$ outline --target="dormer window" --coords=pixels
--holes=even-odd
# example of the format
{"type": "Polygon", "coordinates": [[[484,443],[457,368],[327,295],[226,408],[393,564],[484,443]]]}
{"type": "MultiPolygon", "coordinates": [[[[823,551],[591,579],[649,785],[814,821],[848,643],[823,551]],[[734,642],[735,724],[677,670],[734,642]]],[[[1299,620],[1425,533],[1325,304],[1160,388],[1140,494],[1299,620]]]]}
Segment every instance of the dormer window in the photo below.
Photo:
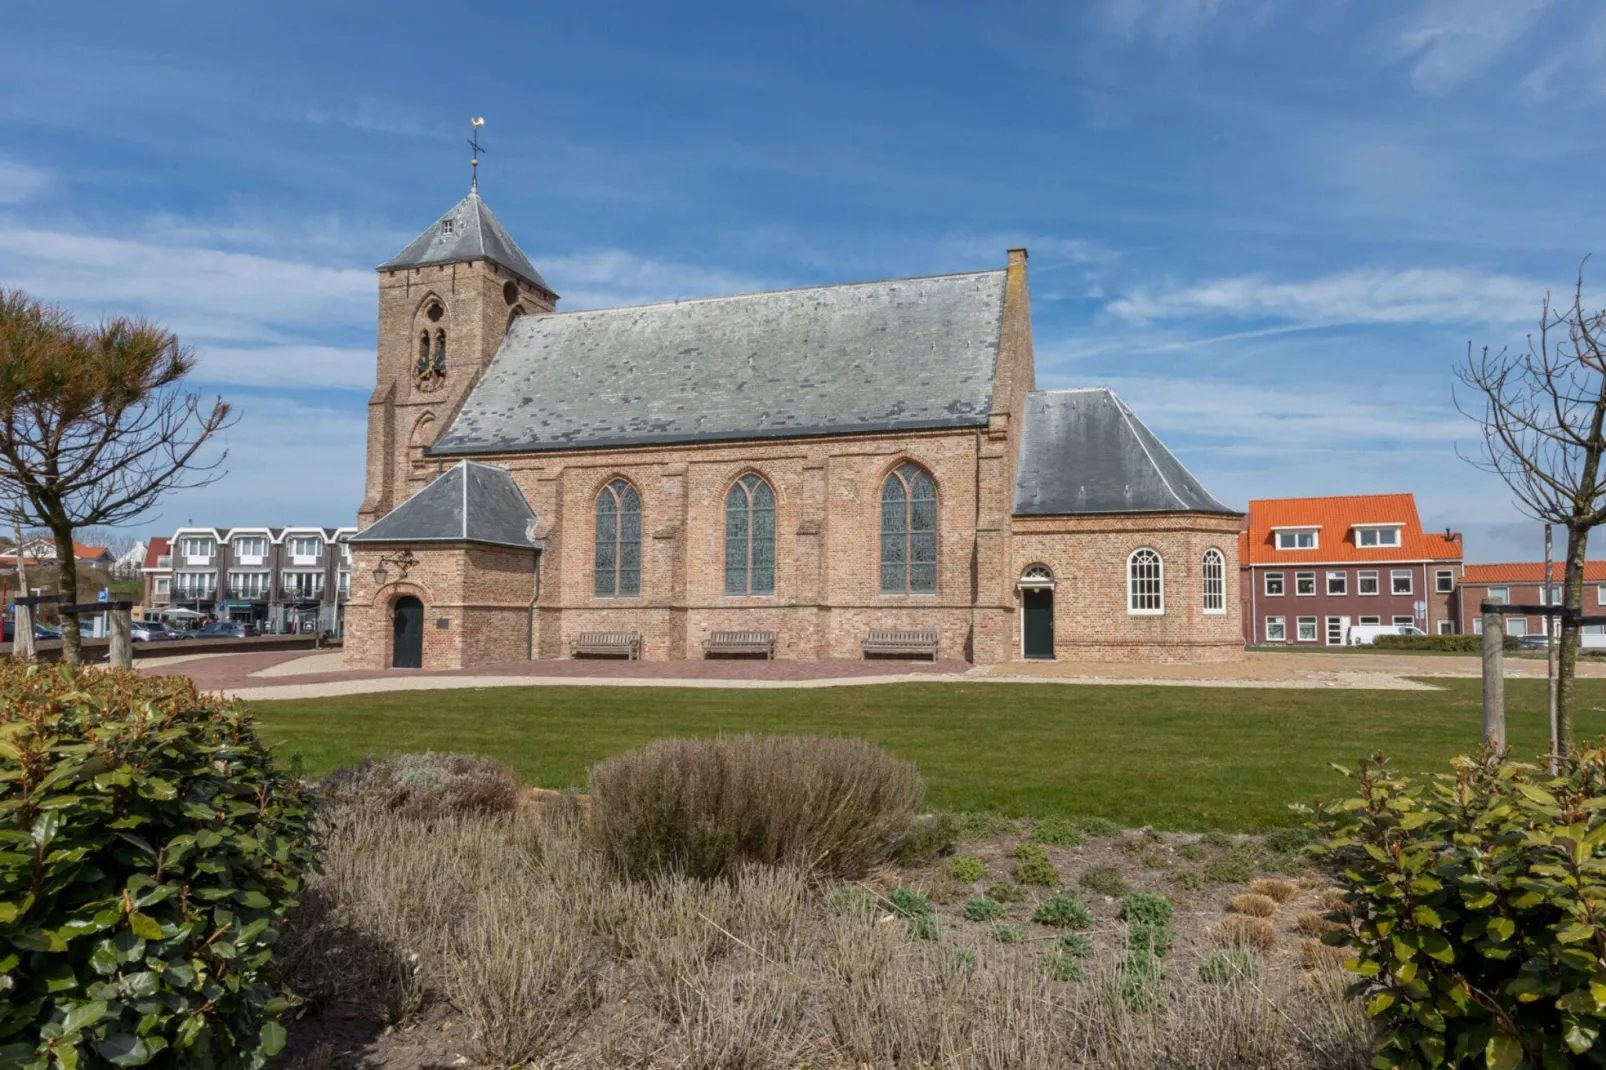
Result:
{"type": "Polygon", "coordinates": [[[455,221],[449,217],[441,220],[441,232],[443,236],[451,236],[454,232],[454,227],[455,221]]]}
{"type": "Polygon", "coordinates": [[[1278,550],[1307,550],[1317,548],[1317,529],[1312,528],[1298,529],[1289,528],[1275,530],[1275,545],[1278,550]]]}
{"type": "Polygon", "coordinates": [[[1356,545],[1364,548],[1387,547],[1398,547],[1400,543],[1400,527],[1396,525],[1382,525],[1367,527],[1356,526],[1355,531],[1356,545]]]}

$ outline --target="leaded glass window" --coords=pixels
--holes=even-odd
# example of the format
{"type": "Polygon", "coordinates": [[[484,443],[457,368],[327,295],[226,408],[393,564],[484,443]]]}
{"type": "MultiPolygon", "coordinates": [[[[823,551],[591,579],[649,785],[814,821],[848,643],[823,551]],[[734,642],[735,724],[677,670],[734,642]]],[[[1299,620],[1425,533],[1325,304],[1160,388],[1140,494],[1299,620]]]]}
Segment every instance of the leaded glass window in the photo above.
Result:
{"type": "Polygon", "coordinates": [[[883,487],[881,499],[881,592],[895,594],[932,594],[936,593],[937,504],[935,484],[928,472],[911,463],[904,463],[888,475],[883,487]]]}
{"type": "Polygon", "coordinates": [[[635,488],[621,478],[609,483],[598,497],[596,509],[594,575],[594,592],[597,597],[635,597],[640,595],[641,567],[641,500],[635,488]]]}
{"type": "Polygon", "coordinates": [[[1219,549],[1211,548],[1204,553],[1202,568],[1203,592],[1203,610],[1207,613],[1224,613],[1226,609],[1225,592],[1224,557],[1219,549]]]}
{"type": "Polygon", "coordinates": [[[775,500],[772,489],[760,476],[749,474],[738,480],[728,493],[725,508],[725,595],[770,595],[774,593],[775,500]]]}
{"type": "Polygon", "coordinates": [[[1128,587],[1129,613],[1136,615],[1157,615],[1164,613],[1163,586],[1163,563],[1160,555],[1152,549],[1142,548],[1133,552],[1128,559],[1128,587]]]}

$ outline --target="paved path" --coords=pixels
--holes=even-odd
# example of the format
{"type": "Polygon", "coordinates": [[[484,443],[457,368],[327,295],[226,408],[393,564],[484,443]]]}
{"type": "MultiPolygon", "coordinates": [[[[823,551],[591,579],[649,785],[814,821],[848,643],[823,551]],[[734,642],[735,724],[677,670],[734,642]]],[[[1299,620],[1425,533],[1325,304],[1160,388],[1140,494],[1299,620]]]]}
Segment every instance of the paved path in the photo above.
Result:
{"type": "MultiPolygon", "coordinates": [[[[1481,668],[1477,657],[1252,652],[1236,663],[1167,665],[1055,661],[974,667],[962,661],[926,662],[843,660],[810,661],[708,660],[637,662],[599,659],[521,662],[450,671],[344,670],[340,652],[272,651],[149,660],[139,667],[149,674],[184,672],[201,688],[251,700],[292,699],[386,691],[526,686],[650,686],[726,688],[809,688],[941,680],[1119,685],[1297,689],[1434,690],[1423,678],[1477,678],[1481,668]]],[[[1507,658],[1506,669],[1509,678],[1543,678],[1543,660],[1507,658]]],[[[1580,661],[1580,676],[1606,676],[1606,663],[1580,661]]]]}

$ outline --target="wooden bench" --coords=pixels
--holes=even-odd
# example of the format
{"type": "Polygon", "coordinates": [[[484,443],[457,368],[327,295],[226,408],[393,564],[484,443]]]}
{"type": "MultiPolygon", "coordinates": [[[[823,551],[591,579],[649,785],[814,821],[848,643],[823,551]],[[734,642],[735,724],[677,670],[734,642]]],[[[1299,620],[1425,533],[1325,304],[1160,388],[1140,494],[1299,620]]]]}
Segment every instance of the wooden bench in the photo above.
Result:
{"type": "Polygon", "coordinates": [[[770,659],[774,659],[776,633],[772,631],[748,630],[744,631],[715,631],[702,643],[705,656],[717,654],[761,654],[770,659]]]}
{"type": "Polygon", "coordinates": [[[925,629],[870,629],[868,636],[862,645],[865,656],[876,655],[929,656],[933,661],[937,660],[938,650],[939,630],[935,628],[925,629]]]}
{"type": "Polygon", "coordinates": [[[641,639],[638,632],[583,632],[570,641],[570,658],[584,655],[607,656],[622,656],[633,661],[640,658],[641,639]]]}

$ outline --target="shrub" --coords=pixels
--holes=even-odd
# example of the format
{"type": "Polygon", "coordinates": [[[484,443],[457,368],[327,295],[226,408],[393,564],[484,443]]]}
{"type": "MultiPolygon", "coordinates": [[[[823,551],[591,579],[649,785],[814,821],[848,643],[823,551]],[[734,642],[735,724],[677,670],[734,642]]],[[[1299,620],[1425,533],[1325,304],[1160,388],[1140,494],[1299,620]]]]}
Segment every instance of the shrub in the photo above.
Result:
{"type": "Polygon", "coordinates": [[[1145,922],[1137,922],[1129,925],[1127,943],[1129,951],[1140,952],[1149,952],[1156,956],[1164,956],[1170,948],[1170,940],[1167,926],[1160,924],[1153,924],[1145,922]]]}
{"type": "Polygon", "coordinates": [[[1086,870],[1078,877],[1078,883],[1083,887],[1093,892],[1113,898],[1119,898],[1127,892],[1127,885],[1119,870],[1112,866],[1101,866],[1086,870]]]}
{"type": "Polygon", "coordinates": [[[905,925],[906,934],[912,939],[935,941],[940,937],[936,917],[930,913],[907,918],[905,925]]]}
{"type": "Polygon", "coordinates": [[[1253,980],[1260,975],[1260,964],[1254,956],[1243,951],[1217,951],[1211,953],[1200,965],[1197,976],[1206,984],[1224,984],[1243,979],[1253,980]]]}
{"type": "Polygon", "coordinates": [[[1149,892],[1137,891],[1127,895],[1123,901],[1121,916],[1125,921],[1142,922],[1164,926],[1168,924],[1174,913],[1171,903],[1162,896],[1149,892]]]}
{"type": "Polygon", "coordinates": [[[1311,830],[1296,826],[1286,826],[1272,830],[1263,837],[1263,841],[1268,851],[1279,853],[1297,853],[1315,841],[1311,830]]]}
{"type": "Polygon", "coordinates": [[[1211,883],[1241,884],[1250,882],[1255,877],[1257,858],[1254,852],[1240,848],[1235,848],[1227,854],[1212,860],[1204,865],[1201,870],[1202,878],[1211,883]]]}
{"type": "Polygon", "coordinates": [[[1005,915],[1006,909],[1004,905],[995,899],[984,897],[975,897],[967,901],[963,909],[963,916],[969,921],[985,921],[997,919],[1005,915]]]}
{"type": "Polygon", "coordinates": [[[1040,843],[1057,846],[1078,846],[1084,842],[1083,830],[1064,817],[1050,817],[1037,822],[1033,831],[1033,839],[1040,843]]]}
{"type": "Polygon", "coordinates": [[[1318,897],[1318,902],[1322,909],[1330,913],[1339,913],[1347,916],[1350,912],[1350,906],[1345,893],[1341,888],[1330,887],[1322,890],[1318,897]]]}
{"type": "Polygon", "coordinates": [[[1168,869],[1175,867],[1175,861],[1157,851],[1148,851],[1141,856],[1140,861],[1145,868],[1156,869],[1168,869]]]}
{"type": "Polygon", "coordinates": [[[275,976],[273,946],[314,857],[309,788],[273,761],[242,706],[201,694],[184,677],[144,678],[131,672],[55,669],[0,660],[0,844],[0,1043],[0,1064],[33,1067],[147,1063],[255,1068],[284,1045],[285,1029],[276,1021],[294,1002],[275,976]]]}
{"type": "Polygon", "coordinates": [[[1278,937],[1275,925],[1267,919],[1235,914],[1229,914],[1207,929],[1207,937],[1223,948],[1242,950],[1267,951],[1276,945],[1278,937]]]}
{"type": "Polygon", "coordinates": [[[1006,882],[990,884],[986,892],[987,897],[1002,903],[1012,903],[1022,901],[1025,897],[1025,893],[1019,886],[1006,882]]]}
{"type": "Polygon", "coordinates": [[[1251,886],[1251,892],[1268,897],[1278,904],[1286,903],[1295,897],[1298,893],[1298,887],[1293,883],[1282,880],[1266,878],[1255,880],[1251,886]]]}
{"type": "Polygon", "coordinates": [[[857,885],[842,885],[832,890],[826,898],[824,906],[828,914],[841,917],[867,917],[875,912],[875,897],[869,890],[857,885]]]}
{"type": "Polygon", "coordinates": [[[1017,860],[1013,873],[1015,880],[1021,884],[1051,886],[1060,884],[1060,875],[1042,848],[1034,844],[1020,844],[1013,852],[1017,860]]]}
{"type": "Polygon", "coordinates": [[[1068,954],[1078,958],[1086,958],[1092,954],[1093,947],[1091,939],[1083,934],[1072,932],[1061,933],[1056,942],[1056,948],[1068,954]]]}
{"type": "Polygon", "coordinates": [[[1266,895],[1246,893],[1233,897],[1228,903],[1233,912],[1244,915],[1263,918],[1270,917],[1277,911],[1277,902],[1266,895]]]}
{"type": "Polygon", "coordinates": [[[1200,873],[1189,870],[1181,870],[1172,874],[1172,879],[1183,891],[1199,891],[1205,887],[1206,882],[1200,873]]]}
{"type": "Polygon", "coordinates": [[[982,812],[960,812],[953,815],[953,830],[957,842],[965,842],[985,839],[992,832],[992,816],[982,812]]]}
{"type": "Polygon", "coordinates": [[[1064,893],[1053,896],[1039,904],[1033,916],[1034,921],[1054,928],[1077,929],[1088,927],[1092,921],[1091,915],[1083,904],[1073,896],[1064,893]]]}
{"type": "Polygon", "coordinates": [[[1342,947],[1330,946],[1316,938],[1304,938],[1297,943],[1297,951],[1302,965],[1308,969],[1342,969],[1350,958],[1348,951],[1342,947]]]}
{"type": "Polygon", "coordinates": [[[934,913],[932,905],[926,897],[918,892],[905,888],[899,888],[892,891],[888,897],[889,906],[894,915],[905,918],[912,918],[932,915],[934,913]]]}
{"type": "Polygon", "coordinates": [[[1606,921],[1601,914],[1599,846],[1606,834],[1606,749],[1578,749],[1564,776],[1553,778],[1487,748],[1478,758],[1454,758],[1451,773],[1416,783],[1395,773],[1381,756],[1359,765],[1357,797],[1315,811],[1324,851],[1349,891],[1350,926],[1322,938],[1357,957],[1358,989],[1378,1030],[1372,1063],[1406,1065],[1485,1058],[1494,1067],[1598,1064],[1596,1036],[1606,1021],[1598,954],[1606,942],[1606,921]]]}
{"type": "Polygon", "coordinates": [[[1291,876],[1296,876],[1303,873],[1308,867],[1307,857],[1302,853],[1291,853],[1275,852],[1266,854],[1259,859],[1258,864],[1259,869],[1291,876]]]}
{"type": "Polygon", "coordinates": [[[957,840],[956,827],[952,815],[945,812],[916,816],[909,825],[908,830],[893,850],[893,857],[902,862],[923,862],[952,850],[957,840]]]}
{"type": "Polygon", "coordinates": [[[1076,822],[1086,835],[1102,838],[1109,838],[1119,835],[1122,830],[1116,823],[1105,818],[1093,816],[1085,816],[1076,818],[1076,822]]]}
{"type": "Polygon", "coordinates": [[[1122,969],[1119,987],[1120,996],[1128,1008],[1137,1014],[1157,1009],[1164,1002],[1163,966],[1159,955],[1151,950],[1135,947],[1128,950],[1122,969]]]}
{"type": "Polygon", "coordinates": [[[976,960],[976,951],[971,948],[956,948],[954,952],[954,960],[957,967],[967,970],[975,966],[976,960]]]}
{"type": "Polygon", "coordinates": [[[618,870],[631,877],[670,871],[696,877],[725,876],[742,862],[793,863],[827,876],[854,877],[892,857],[908,840],[924,791],[913,765],[896,759],[864,741],[786,736],[663,740],[600,763],[590,769],[591,828],[600,847],[618,870]]]}
{"type": "Polygon", "coordinates": [[[326,808],[383,811],[418,820],[432,820],[448,816],[510,812],[518,806],[522,789],[515,774],[499,761],[474,755],[425,753],[401,754],[378,760],[368,759],[359,767],[337,769],[318,784],[320,800],[326,808]]]}
{"type": "Polygon", "coordinates": [[[990,938],[997,942],[1009,944],[1022,942],[1025,938],[1024,932],[1019,926],[1009,923],[999,923],[990,928],[989,933],[990,938]]]}
{"type": "Polygon", "coordinates": [[[1084,970],[1082,960],[1075,955],[1062,953],[1051,953],[1044,959],[1049,975],[1056,980],[1067,982],[1081,982],[1084,978],[1084,970]]]}
{"type": "Polygon", "coordinates": [[[1315,938],[1319,938],[1329,932],[1342,930],[1345,926],[1333,921],[1328,920],[1322,913],[1314,911],[1302,912],[1295,920],[1294,925],[1295,930],[1303,935],[1315,938]]]}
{"type": "MultiPolygon", "coordinates": [[[[1429,635],[1417,636],[1395,635],[1380,635],[1374,638],[1372,645],[1377,649],[1408,651],[1430,651],[1478,654],[1482,649],[1482,634],[1458,634],[1453,635],[1429,635]]],[[[1507,635],[1504,639],[1503,650],[1514,651],[1519,649],[1517,638],[1507,635]]]]}
{"type": "Polygon", "coordinates": [[[1203,844],[1195,842],[1181,845],[1177,848],[1177,852],[1180,857],[1189,861],[1200,861],[1206,858],[1208,853],[1203,844]]]}
{"type": "Polygon", "coordinates": [[[947,873],[955,879],[967,884],[973,884],[982,879],[985,873],[984,863],[979,858],[959,855],[948,859],[946,866],[947,873]]]}

